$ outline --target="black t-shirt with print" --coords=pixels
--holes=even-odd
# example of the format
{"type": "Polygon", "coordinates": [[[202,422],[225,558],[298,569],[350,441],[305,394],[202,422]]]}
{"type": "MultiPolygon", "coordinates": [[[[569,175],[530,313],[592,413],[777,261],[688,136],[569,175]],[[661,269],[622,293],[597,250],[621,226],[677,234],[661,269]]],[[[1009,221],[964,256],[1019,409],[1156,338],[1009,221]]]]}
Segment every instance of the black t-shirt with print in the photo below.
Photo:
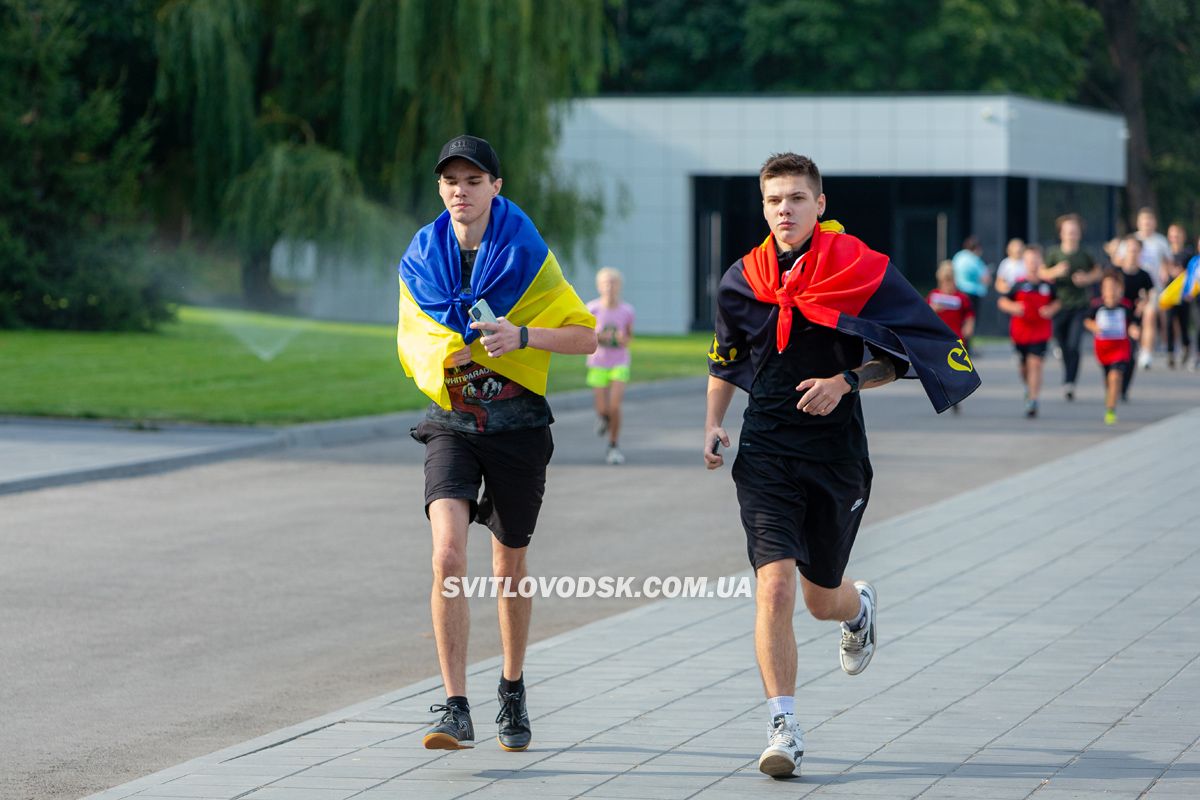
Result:
{"type": "MultiPolygon", "coordinates": [[[[868,456],[867,438],[859,393],[845,394],[831,413],[822,416],[805,413],[796,407],[802,395],[795,387],[807,378],[828,378],[862,365],[865,351],[863,340],[827,327],[812,324],[796,309],[787,348],[781,353],[770,351],[754,378],[743,422],[739,450],[772,456],[832,462],[860,460],[868,456]]],[[[802,253],[804,249],[779,254],[780,272],[785,272],[802,253]]],[[[892,356],[872,349],[873,357],[892,356]]]]}
{"type": "MultiPolygon", "coordinates": [[[[499,374],[488,367],[472,361],[460,367],[446,367],[445,382],[450,397],[451,409],[446,411],[435,403],[428,408],[427,419],[445,428],[469,433],[486,434],[543,427],[553,423],[553,416],[545,397],[529,390],[515,381],[499,374]]],[[[478,250],[461,250],[460,262],[463,288],[469,286],[478,250]]]]}

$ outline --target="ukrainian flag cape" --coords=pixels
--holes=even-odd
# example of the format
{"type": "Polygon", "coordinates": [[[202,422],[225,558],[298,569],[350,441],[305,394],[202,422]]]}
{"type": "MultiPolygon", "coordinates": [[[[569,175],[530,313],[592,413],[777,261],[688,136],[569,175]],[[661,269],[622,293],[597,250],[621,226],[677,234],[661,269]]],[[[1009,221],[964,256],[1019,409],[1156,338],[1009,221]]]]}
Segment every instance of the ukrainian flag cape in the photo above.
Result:
{"type": "Polygon", "coordinates": [[[595,319],[564,277],[557,261],[532,222],[517,205],[499,196],[492,200],[490,220],[475,261],[469,288],[461,289],[460,248],[447,211],[416,233],[399,265],[399,315],[396,349],[405,372],[429,398],[445,409],[452,407],[444,381],[444,361],[451,353],[470,343],[474,363],[487,367],[537,393],[545,395],[551,353],[530,348],[491,358],[479,343],[479,332],[470,328],[467,310],[480,298],[485,299],[497,317],[504,317],[517,326],[556,328],[571,324],[595,328],[595,319]]]}
{"type": "Polygon", "coordinates": [[[1160,296],[1159,301],[1160,308],[1167,309],[1174,307],[1191,300],[1200,294],[1200,255],[1191,257],[1188,263],[1186,271],[1177,276],[1164,289],[1160,296]]]}

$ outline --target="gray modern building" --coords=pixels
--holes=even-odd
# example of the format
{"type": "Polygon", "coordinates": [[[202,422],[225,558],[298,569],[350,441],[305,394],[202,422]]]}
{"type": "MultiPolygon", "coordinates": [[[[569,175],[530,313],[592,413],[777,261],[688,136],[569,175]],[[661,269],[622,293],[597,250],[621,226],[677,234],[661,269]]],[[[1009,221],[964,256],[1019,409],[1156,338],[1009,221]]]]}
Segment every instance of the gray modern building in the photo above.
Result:
{"type": "MultiPolygon", "coordinates": [[[[954,253],[971,232],[982,240],[987,262],[998,263],[1009,237],[1052,243],[1056,215],[1077,211],[1087,220],[1086,242],[1093,249],[1116,230],[1117,191],[1125,182],[1126,129],[1122,116],[1009,95],[863,96],[637,96],[592,98],[572,102],[566,110],[558,159],[568,174],[602,189],[610,210],[598,242],[598,262],[590,267],[615,266],[626,274],[625,296],[637,309],[641,332],[677,333],[711,326],[716,285],[724,269],[767,235],[757,181],[759,166],[773,152],[792,151],[811,156],[823,172],[828,213],[875,249],[888,253],[919,289],[931,288],[937,261],[954,253]]],[[[586,268],[571,272],[582,282],[586,268]]]]}

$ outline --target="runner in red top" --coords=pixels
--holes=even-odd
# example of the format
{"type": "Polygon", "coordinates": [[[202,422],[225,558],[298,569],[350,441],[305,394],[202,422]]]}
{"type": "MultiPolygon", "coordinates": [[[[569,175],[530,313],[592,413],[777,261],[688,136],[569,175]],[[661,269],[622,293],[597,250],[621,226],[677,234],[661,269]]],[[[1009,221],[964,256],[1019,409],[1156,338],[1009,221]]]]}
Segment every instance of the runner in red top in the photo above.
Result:
{"type": "Polygon", "coordinates": [[[1043,260],[1040,245],[1030,245],[1024,252],[1026,277],[1013,283],[1007,294],[997,299],[1000,310],[1010,315],[1010,337],[1020,357],[1018,370],[1025,387],[1025,415],[1031,418],[1037,415],[1045,355],[1052,332],[1052,319],[1060,307],[1053,284],[1041,281],[1036,277],[1043,260]]]}
{"type": "MultiPolygon", "coordinates": [[[[948,260],[941,262],[936,273],[937,287],[927,295],[927,302],[939,317],[964,344],[969,352],[975,325],[975,313],[973,303],[969,295],[957,289],[955,281],[953,263],[948,260]]],[[[951,407],[955,415],[961,411],[958,404],[951,407]]]]}
{"type": "Polygon", "coordinates": [[[942,261],[936,273],[938,287],[927,295],[927,301],[944,323],[961,339],[969,346],[969,341],[973,334],[975,325],[975,312],[970,296],[956,289],[952,261],[942,261]]]}

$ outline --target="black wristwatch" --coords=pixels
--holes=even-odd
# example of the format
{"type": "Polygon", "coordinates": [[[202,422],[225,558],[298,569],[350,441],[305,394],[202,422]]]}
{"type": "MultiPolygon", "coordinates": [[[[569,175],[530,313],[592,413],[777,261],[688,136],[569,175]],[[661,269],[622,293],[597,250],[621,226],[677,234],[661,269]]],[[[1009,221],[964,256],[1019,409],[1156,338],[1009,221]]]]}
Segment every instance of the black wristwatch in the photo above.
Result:
{"type": "Polygon", "coordinates": [[[528,327],[522,326],[519,330],[520,340],[519,349],[524,349],[528,346],[529,336],[529,332],[528,327]]]}
{"type": "Polygon", "coordinates": [[[850,388],[849,393],[854,394],[859,392],[860,388],[860,378],[858,374],[851,370],[845,370],[842,374],[843,377],[849,385],[850,388]]]}

